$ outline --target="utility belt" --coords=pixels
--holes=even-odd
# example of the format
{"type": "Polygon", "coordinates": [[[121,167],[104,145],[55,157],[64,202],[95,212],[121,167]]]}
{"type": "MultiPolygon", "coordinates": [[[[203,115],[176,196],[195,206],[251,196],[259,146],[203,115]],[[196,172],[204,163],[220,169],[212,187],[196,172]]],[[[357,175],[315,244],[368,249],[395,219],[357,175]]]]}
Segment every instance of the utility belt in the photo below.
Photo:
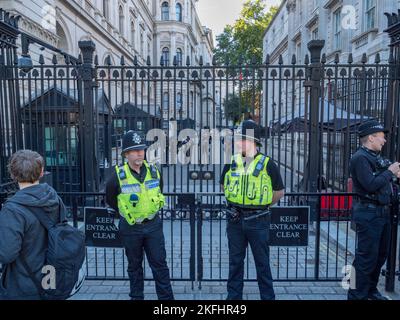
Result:
{"type": "Polygon", "coordinates": [[[364,207],[356,211],[353,210],[353,216],[355,215],[357,211],[361,214],[364,215],[364,214],[373,215],[380,218],[389,218],[390,216],[390,208],[388,205],[382,206],[384,205],[380,205],[378,206],[370,203],[366,203],[358,202],[364,207]],[[373,210],[369,210],[367,209],[372,209],[373,210]],[[367,210],[369,211],[363,211],[367,210]]]}
{"type": "Polygon", "coordinates": [[[357,195],[358,196],[354,196],[354,201],[355,201],[362,204],[366,205],[370,205],[376,207],[388,207],[388,205],[381,204],[378,200],[375,200],[371,198],[368,198],[357,195]]]}
{"type": "Polygon", "coordinates": [[[361,197],[357,196],[354,201],[362,206],[366,209],[373,209],[374,211],[374,215],[381,218],[386,218],[390,216],[390,206],[388,205],[379,204],[377,201],[373,201],[372,199],[368,199],[361,197]]]}
{"type": "MultiPolygon", "coordinates": [[[[139,218],[135,220],[135,224],[133,225],[140,225],[145,224],[152,221],[157,217],[158,213],[158,212],[154,214],[153,214],[148,217],[143,219],[141,218],[139,218]]],[[[125,217],[121,214],[120,217],[126,221],[125,217]]]]}
{"type": "Polygon", "coordinates": [[[271,212],[269,206],[264,209],[246,209],[238,207],[231,207],[226,209],[228,216],[233,220],[238,220],[242,217],[245,221],[251,220],[266,216],[270,216],[271,212]]]}

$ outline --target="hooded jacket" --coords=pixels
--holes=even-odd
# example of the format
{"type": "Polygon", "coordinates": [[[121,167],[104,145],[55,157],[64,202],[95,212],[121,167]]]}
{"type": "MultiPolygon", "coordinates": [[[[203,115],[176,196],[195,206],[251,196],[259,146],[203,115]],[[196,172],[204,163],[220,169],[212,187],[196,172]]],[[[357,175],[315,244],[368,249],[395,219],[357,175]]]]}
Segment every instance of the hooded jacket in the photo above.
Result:
{"type": "Polygon", "coordinates": [[[19,191],[4,204],[0,214],[0,262],[3,266],[3,270],[0,285],[0,299],[23,300],[38,300],[40,297],[34,283],[25,269],[21,261],[22,256],[26,262],[39,280],[43,277],[42,271],[45,261],[47,245],[47,232],[31,211],[33,210],[40,211],[49,216],[51,220],[57,223],[60,221],[60,209],[65,210],[64,204],[57,194],[55,190],[47,184],[40,184],[25,188],[19,191]]]}

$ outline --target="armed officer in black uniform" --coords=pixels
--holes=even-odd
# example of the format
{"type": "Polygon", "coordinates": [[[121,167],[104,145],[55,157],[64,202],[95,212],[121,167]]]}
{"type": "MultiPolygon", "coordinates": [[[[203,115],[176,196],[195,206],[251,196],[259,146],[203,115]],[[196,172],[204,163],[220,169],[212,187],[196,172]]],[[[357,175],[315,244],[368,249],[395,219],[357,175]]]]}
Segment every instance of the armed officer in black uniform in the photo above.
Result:
{"type": "Polygon", "coordinates": [[[360,149],[352,156],[350,163],[350,173],[353,180],[353,187],[357,196],[353,204],[353,213],[352,220],[356,227],[357,239],[355,258],[353,265],[352,277],[355,281],[355,287],[350,287],[348,294],[348,300],[387,300],[387,298],[381,295],[377,288],[380,272],[388,254],[390,238],[390,215],[389,206],[392,195],[392,179],[400,176],[400,168],[398,162],[392,164],[389,160],[382,158],[379,154],[386,141],[384,134],[388,132],[378,121],[370,120],[359,125],[359,134],[361,145],[360,149]]]}

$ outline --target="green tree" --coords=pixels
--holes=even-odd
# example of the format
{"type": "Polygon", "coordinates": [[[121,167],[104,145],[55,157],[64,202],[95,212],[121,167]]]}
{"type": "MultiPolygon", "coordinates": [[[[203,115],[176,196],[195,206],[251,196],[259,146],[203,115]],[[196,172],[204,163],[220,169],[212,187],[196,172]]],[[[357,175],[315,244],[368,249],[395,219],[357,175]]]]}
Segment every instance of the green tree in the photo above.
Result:
{"type": "Polygon", "coordinates": [[[266,0],[246,0],[243,6],[239,19],[232,25],[227,25],[224,29],[223,33],[217,36],[217,45],[214,51],[216,57],[219,64],[225,64],[227,57],[231,65],[237,65],[241,57],[244,64],[248,64],[255,60],[256,63],[262,63],[263,39],[264,32],[277,11],[278,7],[271,7],[267,12],[266,7],[266,0]]]}
{"type": "Polygon", "coordinates": [[[229,94],[228,98],[224,101],[224,110],[226,119],[231,120],[236,126],[241,119],[242,114],[246,111],[247,107],[241,100],[239,96],[233,94],[229,94]]]}
{"type": "Polygon", "coordinates": [[[237,59],[235,55],[236,55],[237,50],[236,46],[237,44],[234,40],[233,34],[233,30],[232,26],[228,25],[224,27],[224,29],[223,33],[217,36],[217,39],[218,45],[214,50],[214,54],[219,64],[224,64],[228,61],[226,60],[232,61],[236,61],[237,59]]]}
{"type": "Polygon", "coordinates": [[[217,45],[214,51],[217,63],[224,66],[228,60],[231,67],[227,69],[228,74],[234,81],[234,88],[240,92],[235,94],[230,94],[224,104],[225,112],[225,117],[231,121],[236,122],[248,117],[259,118],[262,86],[259,81],[252,82],[252,76],[246,78],[246,71],[251,75],[254,70],[245,66],[253,63],[262,64],[263,50],[263,37],[265,31],[278,9],[277,7],[272,7],[267,11],[265,0],[246,0],[243,6],[239,19],[232,25],[227,25],[224,29],[223,33],[217,36],[217,45]],[[233,66],[238,66],[241,61],[242,67],[238,68],[233,66]]]}
{"type": "Polygon", "coordinates": [[[236,94],[229,94],[227,99],[224,102],[224,107],[225,117],[230,120],[235,124],[237,124],[241,121],[246,119],[253,118],[256,111],[255,109],[259,108],[260,102],[260,95],[255,93],[247,90],[241,92],[240,96],[236,94]]]}

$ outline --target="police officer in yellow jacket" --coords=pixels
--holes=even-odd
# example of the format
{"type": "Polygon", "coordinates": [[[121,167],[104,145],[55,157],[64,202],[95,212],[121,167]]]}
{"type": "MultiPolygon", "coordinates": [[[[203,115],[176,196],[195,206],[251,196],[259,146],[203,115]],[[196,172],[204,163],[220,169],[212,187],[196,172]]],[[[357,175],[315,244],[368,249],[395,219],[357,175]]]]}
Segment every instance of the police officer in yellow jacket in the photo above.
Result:
{"type": "Polygon", "coordinates": [[[116,166],[115,170],[107,182],[106,187],[106,200],[109,206],[120,213],[119,229],[128,262],[128,273],[130,281],[130,297],[134,300],[144,300],[143,253],[145,252],[155,280],[156,290],[159,300],[173,300],[174,298],[170,281],[169,271],[166,261],[165,241],[163,232],[162,221],[157,213],[164,205],[165,201],[162,192],[162,178],[156,166],[150,165],[144,160],[146,145],[144,138],[138,132],[130,131],[123,136],[122,143],[122,154],[127,161],[122,166],[116,166]]]}
{"type": "Polygon", "coordinates": [[[241,300],[243,295],[244,260],[249,243],[254,257],[261,300],[274,300],[275,296],[273,288],[273,281],[269,261],[269,248],[268,243],[270,220],[270,214],[269,207],[279,201],[284,194],[284,187],[279,170],[273,160],[258,151],[258,147],[261,146],[259,126],[252,120],[245,120],[239,126],[235,134],[235,145],[238,153],[233,156],[230,164],[225,165],[220,181],[228,204],[228,214],[227,231],[229,250],[229,274],[227,286],[228,292],[227,300],[241,300]]]}

